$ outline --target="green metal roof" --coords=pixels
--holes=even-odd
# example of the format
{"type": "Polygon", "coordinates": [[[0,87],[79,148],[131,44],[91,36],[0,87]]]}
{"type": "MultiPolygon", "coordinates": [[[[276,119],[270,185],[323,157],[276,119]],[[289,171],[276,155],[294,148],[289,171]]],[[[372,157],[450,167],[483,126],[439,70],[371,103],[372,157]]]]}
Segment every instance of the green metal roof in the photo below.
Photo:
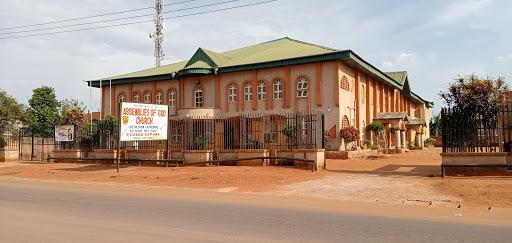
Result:
{"type": "MultiPolygon", "coordinates": [[[[177,79],[181,76],[189,76],[211,74],[215,73],[214,69],[217,68],[217,73],[225,73],[266,68],[326,61],[339,60],[352,68],[357,69],[375,79],[378,79],[387,85],[398,89],[410,96],[419,102],[428,104],[433,106],[433,103],[423,100],[418,96],[410,92],[410,88],[408,83],[407,72],[392,72],[384,73],[366,61],[350,50],[339,50],[308,43],[284,37],[279,39],[221,53],[217,53],[200,47],[189,60],[117,76],[102,79],[105,85],[111,79],[113,84],[131,83],[152,81],[170,79],[177,79]]],[[[88,81],[94,87],[99,87],[99,80],[88,81]]]]}
{"type": "Polygon", "coordinates": [[[402,85],[404,85],[407,79],[408,79],[408,75],[406,71],[401,71],[397,72],[385,72],[386,76],[387,75],[402,85]]]}

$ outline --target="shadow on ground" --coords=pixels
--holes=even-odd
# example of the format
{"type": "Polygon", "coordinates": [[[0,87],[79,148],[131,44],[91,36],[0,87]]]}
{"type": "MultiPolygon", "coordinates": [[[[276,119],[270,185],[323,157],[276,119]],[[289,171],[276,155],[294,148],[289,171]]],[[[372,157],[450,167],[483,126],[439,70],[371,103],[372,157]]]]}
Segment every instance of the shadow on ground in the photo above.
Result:
{"type": "MultiPolygon", "coordinates": [[[[103,165],[94,164],[90,165],[86,165],[78,167],[72,168],[65,168],[53,169],[51,170],[62,171],[66,171],[81,172],[100,171],[112,170],[116,170],[116,166],[114,165],[103,165]]],[[[129,166],[120,166],[121,169],[131,167],[129,166]]]]}
{"type": "Polygon", "coordinates": [[[393,164],[389,164],[382,167],[372,170],[365,171],[363,170],[338,169],[327,169],[327,171],[335,172],[340,173],[363,174],[369,174],[381,176],[404,176],[427,177],[440,176],[441,172],[440,173],[441,169],[439,165],[405,165],[393,164]]]}

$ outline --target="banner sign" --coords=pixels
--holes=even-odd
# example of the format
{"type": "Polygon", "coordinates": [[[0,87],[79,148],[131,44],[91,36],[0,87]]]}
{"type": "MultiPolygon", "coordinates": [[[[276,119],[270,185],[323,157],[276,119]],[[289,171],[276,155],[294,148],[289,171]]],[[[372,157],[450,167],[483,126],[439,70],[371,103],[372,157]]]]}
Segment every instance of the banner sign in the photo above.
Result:
{"type": "Polygon", "coordinates": [[[74,129],[74,125],[62,125],[60,126],[55,126],[55,141],[58,142],[74,141],[74,135],[75,137],[74,129]]]}
{"type": "Polygon", "coordinates": [[[130,141],[153,140],[167,140],[168,118],[168,105],[160,105],[140,103],[133,103],[123,102],[121,104],[120,141],[130,141]]]}

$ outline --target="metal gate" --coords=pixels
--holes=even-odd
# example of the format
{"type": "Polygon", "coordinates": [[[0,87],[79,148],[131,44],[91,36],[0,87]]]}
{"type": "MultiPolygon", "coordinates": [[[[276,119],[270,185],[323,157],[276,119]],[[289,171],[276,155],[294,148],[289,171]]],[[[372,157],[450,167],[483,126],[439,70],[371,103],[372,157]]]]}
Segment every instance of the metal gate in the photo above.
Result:
{"type": "Polygon", "coordinates": [[[55,148],[55,140],[54,135],[50,137],[44,137],[38,136],[33,133],[30,128],[20,128],[19,145],[19,161],[42,161],[46,159],[52,152],[55,148]]]}

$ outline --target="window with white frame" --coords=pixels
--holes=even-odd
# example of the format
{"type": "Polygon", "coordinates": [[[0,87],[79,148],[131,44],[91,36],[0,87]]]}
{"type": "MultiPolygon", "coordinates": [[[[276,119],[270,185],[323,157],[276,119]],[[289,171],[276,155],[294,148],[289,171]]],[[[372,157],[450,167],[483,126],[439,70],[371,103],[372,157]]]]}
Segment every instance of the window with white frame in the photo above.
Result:
{"type": "Polygon", "coordinates": [[[156,94],[155,99],[156,97],[156,104],[162,104],[162,93],[161,91],[157,91],[156,94]]]}
{"type": "Polygon", "coordinates": [[[235,84],[230,84],[230,86],[228,88],[228,102],[231,103],[236,102],[236,97],[237,93],[236,86],[235,84]]]}
{"type": "Polygon", "coordinates": [[[307,93],[308,82],[307,78],[303,77],[300,77],[298,80],[297,93],[297,97],[307,97],[308,94],[307,93]]]}
{"type": "Polygon", "coordinates": [[[119,102],[124,102],[125,100],[125,95],[124,94],[120,94],[119,97],[119,102]]]}
{"type": "Polygon", "coordinates": [[[273,86],[273,94],[274,99],[282,99],[283,97],[283,85],[282,80],[278,79],[274,81],[273,86]]]}
{"type": "Polygon", "coordinates": [[[252,88],[252,84],[249,82],[247,82],[244,86],[244,100],[247,101],[252,101],[252,90],[253,92],[252,88]]]}
{"type": "Polygon", "coordinates": [[[181,142],[182,129],[182,124],[178,123],[179,122],[174,122],[172,125],[172,142],[176,143],[177,142],[181,142]]]}
{"type": "Polygon", "coordinates": [[[176,100],[176,94],[175,90],[170,90],[169,93],[169,106],[174,107],[176,103],[175,104],[176,100]]]}
{"type": "Polygon", "coordinates": [[[257,85],[257,96],[258,100],[266,100],[266,85],[264,81],[259,81],[257,85]]]}
{"type": "Polygon", "coordinates": [[[147,90],[144,94],[144,103],[151,103],[151,93],[148,91],[147,90]]]}
{"type": "Polygon", "coordinates": [[[203,105],[203,92],[202,88],[198,86],[198,87],[195,88],[195,107],[202,107],[203,105]]]}
{"type": "Polygon", "coordinates": [[[140,101],[140,97],[139,93],[135,93],[134,96],[134,101],[135,103],[139,103],[140,101]]]}

